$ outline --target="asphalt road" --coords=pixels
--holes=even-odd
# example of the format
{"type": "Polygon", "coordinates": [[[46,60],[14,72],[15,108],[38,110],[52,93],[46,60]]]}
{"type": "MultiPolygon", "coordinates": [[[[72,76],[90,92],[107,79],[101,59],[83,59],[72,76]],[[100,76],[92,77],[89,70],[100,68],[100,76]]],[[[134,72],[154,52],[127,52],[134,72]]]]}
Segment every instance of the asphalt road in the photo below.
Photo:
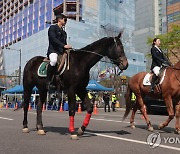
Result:
{"type": "MultiPolygon", "coordinates": [[[[157,130],[157,125],[165,120],[168,116],[160,115],[150,115],[151,121],[155,129],[153,133],[160,133],[161,142],[159,146],[154,148],[150,147],[147,143],[147,138],[152,132],[147,131],[145,121],[142,119],[140,114],[136,114],[136,129],[131,129],[129,126],[129,117],[123,123],[121,120],[125,110],[119,110],[116,112],[107,112],[105,113],[102,109],[98,109],[98,115],[93,115],[90,123],[84,135],[78,140],[71,140],[68,130],[69,121],[68,112],[66,111],[62,112],[52,111],[43,111],[43,121],[44,127],[47,132],[44,136],[37,135],[35,127],[36,121],[36,111],[34,110],[29,111],[28,117],[28,121],[30,132],[26,134],[22,133],[23,110],[14,111],[11,109],[0,109],[0,154],[41,154],[39,153],[48,154],[74,154],[78,153],[83,154],[117,154],[142,153],[149,154],[147,153],[166,154],[172,153],[170,154],[180,153],[180,135],[174,134],[174,130],[175,120],[172,120],[169,126],[161,130],[157,130]]],[[[76,113],[75,122],[75,127],[78,128],[80,127],[85,116],[86,112],[76,113]]]]}

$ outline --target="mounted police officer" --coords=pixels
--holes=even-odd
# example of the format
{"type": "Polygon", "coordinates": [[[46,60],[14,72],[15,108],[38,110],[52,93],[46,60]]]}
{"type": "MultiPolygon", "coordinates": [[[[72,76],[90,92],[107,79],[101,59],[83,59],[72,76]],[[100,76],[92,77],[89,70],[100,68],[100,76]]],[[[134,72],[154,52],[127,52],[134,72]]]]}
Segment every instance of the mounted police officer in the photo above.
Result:
{"type": "Polygon", "coordinates": [[[151,71],[154,73],[152,77],[152,79],[150,91],[152,94],[154,91],[155,83],[158,77],[160,70],[160,69],[162,66],[163,65],[170,66],[171,64],[164,54],[163,53],[161,49],[159,48],[161,43],[159,38],[154,38],[152,45],[151,51],[152,59],[151,71]]]}
{"type": "Polygon", "coordinates": [[[47,69],[47,86],[48,90],[53,89],[55,89],[55,87],[52,83],[54,73],[55,75],[56,69],[57,59],[59,54],[63,54],[66,50],[72,48],[70,44],[69,46],[67,43],[67,35],[64,29],[64,25],[65,26],[67,21],[67,17],[65,15],[61,14],[60,14],[56,16],[55,22],[56,24],[50,26],[48,31],[49,45],[47,53],[47,57],[49,58],[50,62],[47,69]]]}

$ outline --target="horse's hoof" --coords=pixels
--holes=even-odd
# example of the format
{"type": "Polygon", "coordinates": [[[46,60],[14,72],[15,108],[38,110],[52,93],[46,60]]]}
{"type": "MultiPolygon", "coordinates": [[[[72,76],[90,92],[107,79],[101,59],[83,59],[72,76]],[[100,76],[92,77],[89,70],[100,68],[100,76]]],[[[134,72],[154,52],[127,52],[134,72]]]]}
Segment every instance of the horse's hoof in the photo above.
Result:
{"type": "Polygon", "coordinates": [[[78,140],[79,139],[77,135],[78,134],[71,134],[71,139],[74,140],[78,140]]]}
{"type": "Polygon", "coordinates": [[[43,130],[39,130],[37,131],[38,135],[46,135],[45,131],[43,130]]]}
{"type": "Polygon", "coordinates": [[[30,132],[28,128],[24,128],[22,129],[23,133],[29,133],[30,132]]]}
{"type": "Polygon", "coordinates": [[[136,128],[135,125],[131,125],[131,128],[134,129],[136,128]]]}
{"type": "Polygon", "coordinates": [[[148,131],[149,131],[153,132],[154,130],[152,126],[150,126],[149,128],[148,126],[148,131]]]}
{"type": "Polygon", "coordinates": [[[80,127],[77,132],[78,134],[78,136],[82,136],[84,133],[84,131],[82,131],[81,127],[80,127]]]}
{"type": "Polygon", "coordinates": [[[180,130],[177,130],[176,128],[175,133],[176,134],[180,135],[180,130]]]}
{"type": "Polygon", "coordinates": [[[163,128],[163,124],[159,124],[158,127],[159,130],[163,128]]]}

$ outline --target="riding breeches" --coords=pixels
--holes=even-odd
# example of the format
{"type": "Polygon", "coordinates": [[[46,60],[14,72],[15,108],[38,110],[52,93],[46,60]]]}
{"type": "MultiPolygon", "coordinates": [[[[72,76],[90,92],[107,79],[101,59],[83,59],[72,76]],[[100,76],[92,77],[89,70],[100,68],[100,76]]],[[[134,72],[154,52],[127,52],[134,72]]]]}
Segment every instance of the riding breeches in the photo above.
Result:
{"type": "Polygon", "coordinates": [[[153,69],[153,73],[154,72],[156,76],[158,76],[160,71],[160,67],[159,66],[155,66],[153,69]]]}
{"type": "Polygon", "coordinates": [[[56,53],[52,53],[49,55],[50,63],[51,66],[55,66],[57,62],[58,54],[56,53]]]}

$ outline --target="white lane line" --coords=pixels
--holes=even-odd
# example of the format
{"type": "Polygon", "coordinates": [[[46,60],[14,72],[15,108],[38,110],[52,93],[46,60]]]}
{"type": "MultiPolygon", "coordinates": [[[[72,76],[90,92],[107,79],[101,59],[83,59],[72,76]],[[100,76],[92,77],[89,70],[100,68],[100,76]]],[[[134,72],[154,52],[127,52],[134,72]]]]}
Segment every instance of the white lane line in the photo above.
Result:
{"type": "Polygon", "coordinates": [[[38,113],[33,112],[29,112],[27,113],[34,114],[36,115],[38,113]]]}
{"type": "MultiPolygon", "coordinates": [[[[138,140],[136,140],[125,138],[113,136],[103,134],[97,133],[93,133],[85,131],[85,133],[99,136],[108,138],[120,140],[130,142],[142,144],[148,145],[147,142],[142,141],[138,140]]],[[[159,145],[158,147],[169,149],[176,150],[176,151],[180,151],[180,148],[174,147],[173,146],[159,145]]]]}
{"type": "Polygon", "coordinates": [[[0,119],[8,120],[12,121],[10,120],[15,120],[13,119],[2,117],[0,117],[0,119]]]}
{"type": "Polygon", "coordinates": [[[92,120],[103,121],[113,122],[120,123],[128,123],[129,124],[131,122],[124,121],[120,121],[107,119],[101,119],[93,118],[91,117],[92,120]]]}

